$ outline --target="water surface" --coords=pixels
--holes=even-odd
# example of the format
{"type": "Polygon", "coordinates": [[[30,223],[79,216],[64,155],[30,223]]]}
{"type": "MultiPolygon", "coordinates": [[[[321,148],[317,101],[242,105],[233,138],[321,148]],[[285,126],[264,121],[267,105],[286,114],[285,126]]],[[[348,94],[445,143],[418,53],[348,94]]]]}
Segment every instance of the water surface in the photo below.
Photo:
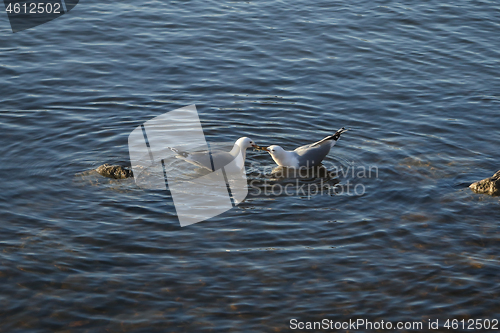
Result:
{"type": "MultiPolygon", "coordinates": [[[[12,35],[6,15],[0,22],[0,162],[1,168],[0,223],[0,328],[6,332],[223,332],[287,332],[292,318],[304,321],[364,319],[391,321],[418,321],[498,317],[499,310],[499,198],[474,194],[466,187],[472,182],[492,175],[499,168],[500,46],[498,40],[500,5],[493,1],[428,1],[420,3],[390,1],[332,2],[159,1],[102,3],[90,0],[79,3],[68,15],[33,29],[12,35]],[[196,103],[208,142],[230,142],[245,134],[261,145],[277,143],[288,149],[319,140],[343,126],[350,127],[325,160],[327,168],[377,167],[377,176],[338,175],[338,184],[363,184],[364,194],[282,195],[251,194],[243,204],[215,218],[180,229],[170,194],[165,191],[143,191],[131,181],[79,175],[104,163],[128,164],[128,133],[144,122],[171,110],[196,103]]],[[[262,172],[273,162],[265,153],[248,151],[249,178],[264,189],[262,172]]],[[[321,179],[309,179],[298,185],[316,183],[321,179]]]]}

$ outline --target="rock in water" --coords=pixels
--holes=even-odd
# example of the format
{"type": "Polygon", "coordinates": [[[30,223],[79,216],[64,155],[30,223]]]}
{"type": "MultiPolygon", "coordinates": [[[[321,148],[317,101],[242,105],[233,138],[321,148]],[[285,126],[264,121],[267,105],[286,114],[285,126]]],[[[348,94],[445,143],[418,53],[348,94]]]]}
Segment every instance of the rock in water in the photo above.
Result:
{"type": "Polygon", "coordinates": [[[95,169],[100,174],[105,177],[117,179],[123,179],[128,178],[133,176],[133,174],[131,170],[125,169],[123,166],[115,165],[104,164],[95,169]]]}
{"type": "Polygon", "coordinates": [[[500,195],[500,170],[493,175],[493,176],[474,183],[469,186],[475,193],[482,193],[492,195],[500,195]]]}

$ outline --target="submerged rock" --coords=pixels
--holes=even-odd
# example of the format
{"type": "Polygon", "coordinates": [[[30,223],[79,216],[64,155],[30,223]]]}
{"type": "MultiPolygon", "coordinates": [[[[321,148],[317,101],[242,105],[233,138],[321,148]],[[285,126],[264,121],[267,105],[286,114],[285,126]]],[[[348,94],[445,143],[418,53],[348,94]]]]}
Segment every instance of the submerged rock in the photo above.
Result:
{"type": "Polygon", "coordinates": [[[95,169],[99,174],[105,177],[117,179],[123,179],[128,178],[133,176],[133,175],[132,171],[125,168],[121,166],[117,165],[104,164],[95,169]]]}
{"type": "Polygon", "coordinates": [[[500,170],[493,175],[493,176],[474,183],[469,186],[473,192],[478,193],[482,193],[492,195],[500,195],[500,170]]]}

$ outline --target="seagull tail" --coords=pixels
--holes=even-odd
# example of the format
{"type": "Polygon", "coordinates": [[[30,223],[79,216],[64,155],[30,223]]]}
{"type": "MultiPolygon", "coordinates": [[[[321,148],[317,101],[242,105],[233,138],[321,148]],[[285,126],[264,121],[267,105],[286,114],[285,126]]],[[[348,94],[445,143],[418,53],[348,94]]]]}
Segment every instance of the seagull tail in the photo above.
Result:
{"type": "Polygon", "coordinates": [[[331,136],[331,140],[332,139],[336,141],[340,138],[341,134],[347,131],[347,130],[349,130],[344,127],[342,127],[342,128],[338,130],[335,134],[331,136]]]}
{"type": "Polygon", "coordinates": [[[336,141],[340,138],[341,134],[347,131],[348,130],[344,127],[343,127],[337,131],[334,135],[329,136],[322,140],[323,141],[332,140],[336,141]]]}

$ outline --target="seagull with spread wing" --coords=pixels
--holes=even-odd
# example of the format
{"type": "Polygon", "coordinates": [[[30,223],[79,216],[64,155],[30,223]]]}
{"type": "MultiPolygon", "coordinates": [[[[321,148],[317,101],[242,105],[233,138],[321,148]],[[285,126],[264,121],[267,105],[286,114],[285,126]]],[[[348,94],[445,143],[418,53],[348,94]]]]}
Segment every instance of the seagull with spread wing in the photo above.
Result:
{"type": "Polygon", "coordinates": [[[292,151],[286,151],[281,146],[273,145],[266,148],[260,148],[267,151],[268,151],[272,158],[279,166],[296,168],[303,167],[309,167],[318,166],[328,154],[330,150],[337,142],[342,134],[347,131],[344,127],[340,129],[333,135],[328,136],[317,142],[299,147],[292,151]]]}

